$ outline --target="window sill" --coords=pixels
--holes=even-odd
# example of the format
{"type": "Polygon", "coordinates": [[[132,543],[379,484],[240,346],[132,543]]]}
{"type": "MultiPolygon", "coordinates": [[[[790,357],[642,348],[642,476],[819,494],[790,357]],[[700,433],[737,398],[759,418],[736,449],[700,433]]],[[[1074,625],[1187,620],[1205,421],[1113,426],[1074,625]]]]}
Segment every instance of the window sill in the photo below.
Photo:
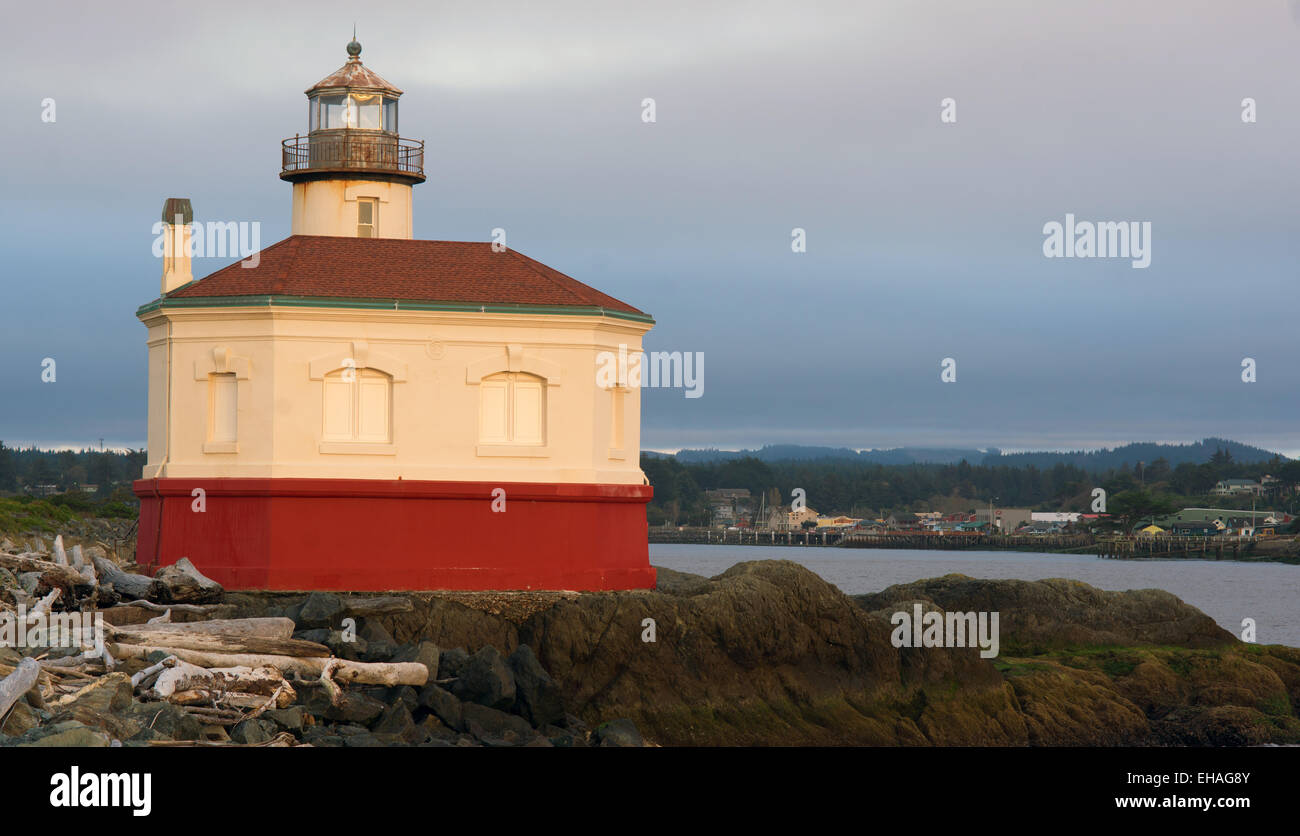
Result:
{"type": "Polygon", "coordinates": [[[550,449],[545,446],[511,445],[507,444],[479,444],[476,448],[476,454],[481,457],[507,457],[530,458],[541,458],[550,456],[550,449]]]}
{"type": "Polygon", "coordinates": [[[318,446],[319,453],[324,454],[388,455],[396,455],[396,448],[394,444],[340,441],[321,441],[318,446]]]}
{"type": "Polygon", "coordinates": [[[232,454],[238,452],[238,442],[205,442],[202,446],[202,452],[206,454],[232,454]]]}

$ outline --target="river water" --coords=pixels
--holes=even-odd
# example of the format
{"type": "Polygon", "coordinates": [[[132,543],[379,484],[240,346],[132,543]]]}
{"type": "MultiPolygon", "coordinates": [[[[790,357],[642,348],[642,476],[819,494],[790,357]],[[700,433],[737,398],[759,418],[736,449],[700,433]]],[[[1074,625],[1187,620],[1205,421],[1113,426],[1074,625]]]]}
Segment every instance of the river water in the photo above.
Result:
{"type": "Polygon", "coordinates": [[[1246,562],[1187,560],[1105,560],[1093,556],[1038,553],[875,549],[843,549],[820,547],[772,547],[729,545],[650,544],[651,564],[711,577],[740,562],[769,559],[786,559],[798,562],[850,595],[882,591],[886,586],[957,573],[979,578],[1035,580],[1057,577],[1078,580],[1106,590],[1154,588],[1166,590],[1214,618],[1221,626],[1240,637],[1243,618],[1255,619],[1258,643],[1300,646],[1300,565],[1246,562]]]}

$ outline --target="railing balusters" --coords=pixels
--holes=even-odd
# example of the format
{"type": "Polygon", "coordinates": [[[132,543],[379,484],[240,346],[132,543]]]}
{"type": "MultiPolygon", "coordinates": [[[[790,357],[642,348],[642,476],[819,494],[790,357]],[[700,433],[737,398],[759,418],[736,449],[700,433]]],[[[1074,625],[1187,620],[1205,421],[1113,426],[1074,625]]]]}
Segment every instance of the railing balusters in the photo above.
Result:
{"type": "Polygon", "coordinates": [[[346,132],[340,135],[296,136],[282,142],[282,171],[291,172],[312,168],[350,168],[400,171],[423,175],[424,142],[386,135],[372,136],[346,132]]]}

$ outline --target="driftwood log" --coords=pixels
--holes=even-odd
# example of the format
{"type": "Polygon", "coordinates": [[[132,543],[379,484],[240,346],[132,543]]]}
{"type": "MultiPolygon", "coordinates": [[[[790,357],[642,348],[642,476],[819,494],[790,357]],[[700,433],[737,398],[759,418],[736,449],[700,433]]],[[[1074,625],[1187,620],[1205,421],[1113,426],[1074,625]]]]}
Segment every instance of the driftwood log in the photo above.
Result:
{"type": "Polygon", "coordinates": [[[295,629],[295,624],[291,619],[282,617],[258,617],[238,619],[215,619],[206,621],[136,624],[124,626],[119,629],[135,633],[164,634],[205,634],[214,635],[260,637],[270,639],[290,639],[295,629]]]}
{"type": "Polygon", "coordinates": [[[37,572],[52,585],[60,585],[70,587],[85,585],[86,582],[82,575],[70,568],[44,559],[32,553],[14,554],[0,553],[0,566],[17,573],[37,572]]]}
{"type": "Polygon", "coordinates": [[[158,604],[145,600],[136,600],[115,604],[111,609],[140,608],[156,612],[166,613],[171,611],[204,615],[214,612],[222,608],[221,604],[198,605],[182,604],[158,604]]]}
{"type": "Polygon", "coordinates": [[[26,657],[21,660],[12,673],[0,681],[0,720],[5,719],[13,705],[25,694],[36,686],[41,672],[41,666],[36,660],[30,657],[26,657]]]}
{"type": "Polygon", "coordinates": [[[247,667],[254,668],[268,666],[287,673],[291,672],[302,678],[319,678],[328,663],[338,661],[332,676],[337,681],[392,686],[401,685],[424,686],[430,673],[422,663],[366,663],[323,657],[297,657],[274,655],[216,653],[175,647],[135,645],[122,643],[111,643],[108,649],[119,659],[134,658],[145,659],[151,652],[162,651],[198,667],[213,668],[247,667]]]}
{"type": "MultiPolygon", "coordinates": [[[[269,638],[253,635],[229,635],[217,632],[149,630],[128,629],[111,629],[112,640],[118,643],[156,647],[180,648],[190,650],[232,654],[274,655],[300,657],[326,657],[331,655],[328,647],[312,642],[289,638],[269,638]]],[[[144,627],[160,625],[138,625],[144,627]]]]}
{"type": "Polygon", "coordinates": [[[187,558],[183,557],[174,563],[162,568],[155,574],[154,579],[160,586],[159,600],[164,603],[181,603],[202,604],[220,601],[224,594],[224,588],[218,583],[205,576],[187,558]]]}
{"type": "Polygon", "coordinates": [[[106,558],[95,556],[92,559],[95,567],[98,571],[102,582],[112,584],[115,591],[126,597],[141,598],[149,598],[157,595],[160,587],[153,579],[140,575],[124,572],[114,563],[106,558]]]}

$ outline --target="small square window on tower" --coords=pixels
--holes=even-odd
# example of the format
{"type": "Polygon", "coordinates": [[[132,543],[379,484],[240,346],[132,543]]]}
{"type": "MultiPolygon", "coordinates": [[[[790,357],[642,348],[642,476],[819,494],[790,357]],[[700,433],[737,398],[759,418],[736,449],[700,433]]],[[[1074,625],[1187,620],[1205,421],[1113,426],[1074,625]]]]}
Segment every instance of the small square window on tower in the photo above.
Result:
{"type": "Polygon", "coordinates": [[[377,200],[370,198],[363,198],[358,200],[358,218],[357,237],[368,238],[376,237],[377,217],[377,200]]]}

